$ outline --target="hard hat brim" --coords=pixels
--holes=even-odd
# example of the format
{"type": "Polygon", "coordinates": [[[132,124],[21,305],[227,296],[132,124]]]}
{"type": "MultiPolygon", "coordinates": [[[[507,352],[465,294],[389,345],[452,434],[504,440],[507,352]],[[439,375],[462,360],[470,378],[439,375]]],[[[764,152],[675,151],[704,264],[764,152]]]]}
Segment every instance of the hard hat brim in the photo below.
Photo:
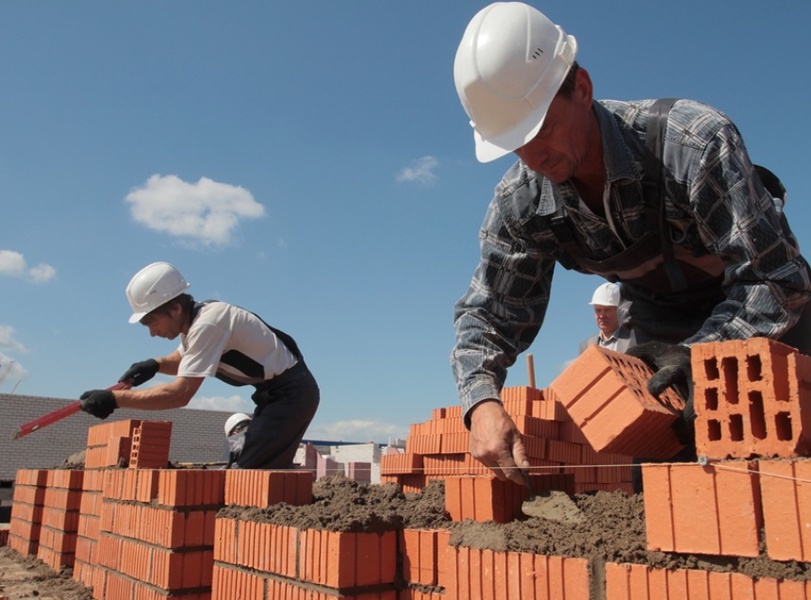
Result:
{"type": "Polygon", "coordinates": [[[146,314],[149,314],[146,312],[136,312],[138,313],[134,313],[129,317],[128,321],[130,324],[134,324],[139,322],[146,314]]]}
{"type": "Polygon", "coordinates": [[[474,128],[475,151],[477,160],[482,163],[488,163],[507,155],[524,146],[536,136],[542,127],[552,99],[547,103],[535,110],[525,121],[530,123],[534,122],[534,125],[517,128],[504,135],[487,140],[474,128]]]}

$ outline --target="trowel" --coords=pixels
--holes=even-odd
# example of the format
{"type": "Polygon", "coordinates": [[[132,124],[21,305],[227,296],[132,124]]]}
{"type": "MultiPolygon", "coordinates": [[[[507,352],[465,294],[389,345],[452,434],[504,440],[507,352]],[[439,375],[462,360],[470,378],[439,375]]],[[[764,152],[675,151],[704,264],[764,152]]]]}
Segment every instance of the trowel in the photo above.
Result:
{"type": "Polygon", "coordinates": [[[539,493],[534,492],[534,487],[527,471],[523,469],[519,469],[522,475],[529,494],[527,499],[522,504],[522,514],[531,517],[536,517],[567,524],[581,523],[584,517],[580,509],[566,492],[558,490],[545,490],[539,493]]]}

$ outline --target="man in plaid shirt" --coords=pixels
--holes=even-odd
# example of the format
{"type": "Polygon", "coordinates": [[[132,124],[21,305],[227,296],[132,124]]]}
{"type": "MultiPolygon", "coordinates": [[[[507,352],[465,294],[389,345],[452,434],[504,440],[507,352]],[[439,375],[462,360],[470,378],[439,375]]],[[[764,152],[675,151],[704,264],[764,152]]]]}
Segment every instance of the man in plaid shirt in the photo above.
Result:
{"type": "Polygon", "coordinates": [[[535,9],[517,1],[486,6],[470,22],[457,51],[454,67],[456,89],[473,127],[477,158],[484,163],[514,152],[518,158],[496,188],[481,229],[481,259],[468,290],[455,306],[456,343],[451,358],[466,421],[471,430],[471,453],[500,477],[523,482],[519,468],[528,466],[520,433],[499,402],[508,367],[530,346],[541,326],[549,300],[555,264],[620,282],[631,303],[630,317],[639,345],[633,352],[655,369],[648,388],[656,395],[672,384],[686,398],[689,411],[690,344],[759,336],[782,340],[811,355],[811,274],[781,210],[783,205],[768,192],[752,164],[737,128],[723,113],[693,100],[677,100],[669,110],[659,166],[664,180],[651,191],[650,154],[645,138],[655,101],[594,101],[589,73],[576,63],[577,41],[535,9]]]}

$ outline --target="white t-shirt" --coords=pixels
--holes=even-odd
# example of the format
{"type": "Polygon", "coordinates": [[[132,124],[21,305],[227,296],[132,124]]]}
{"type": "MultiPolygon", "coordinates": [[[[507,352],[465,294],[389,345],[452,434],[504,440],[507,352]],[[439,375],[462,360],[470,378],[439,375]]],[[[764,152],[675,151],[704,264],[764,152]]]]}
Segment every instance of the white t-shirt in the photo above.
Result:
{"type": "Polygon", "coordinates": [[[216,376],[233,385],[257,384],[270,379],[297,364],[297,358],[259,317],[246,310],[225,302],[207,301],[201,304],[187,334],[181,334],[179,350],[181,357],[177,375],[187,377],[197,377],[216,376]]]}

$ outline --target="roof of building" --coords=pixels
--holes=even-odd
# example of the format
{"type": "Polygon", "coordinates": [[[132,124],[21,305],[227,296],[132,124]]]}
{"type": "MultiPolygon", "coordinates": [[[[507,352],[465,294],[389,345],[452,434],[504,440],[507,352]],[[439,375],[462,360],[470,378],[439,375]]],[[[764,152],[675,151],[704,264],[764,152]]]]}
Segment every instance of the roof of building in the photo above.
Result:
{"type": "MultiPolygon", "coordinates": [[[[15,440],[13,436],[20,426],[76,401],[60,399],[0,393],[0,481],[14,481],[18,469],[50,469],[60,467],[68,457],[86,448],[88,427],[104,422],[83,412],[77,413],[15,440]]],[[[119,409],[106,421],[126,419],[157,421],[173,421],[170,461],[202,463],[223,461],[226,455],[226,441],[223,434],[223,425],[231,412],[183,408],[155,411],[119,409]]]]}

